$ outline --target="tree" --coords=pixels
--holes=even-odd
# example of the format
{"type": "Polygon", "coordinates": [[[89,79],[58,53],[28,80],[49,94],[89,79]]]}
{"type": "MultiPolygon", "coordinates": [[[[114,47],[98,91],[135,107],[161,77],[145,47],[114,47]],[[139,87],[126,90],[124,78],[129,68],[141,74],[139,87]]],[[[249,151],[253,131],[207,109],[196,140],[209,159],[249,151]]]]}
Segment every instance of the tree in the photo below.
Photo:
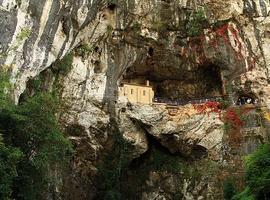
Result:
{"type": "Polygon", "coordinates": [[[7,199],[11,198],[18,199],[42,199],[43,195],[52,189],[49,193],[53,193],[56,183],[54,175],[56,170],[59,176],[64,173],[72,154],[72,144],[62,133],[57,123],[56,114],[59,108],[59,102],[53,93],[48,93],[37,92],[34,96],[27,99],[19,105],[14,105],[10,98],[11,87],[7,73],[2,72],[0,75],[0,132],[2,135],[0,142],[0,199],[7,199]]]}
{"type": "Polygon", "coordinates": [[[11,131],[9,133],[9,138],[13,145],[21,149],[24,154],[23,160],[19,163],[18,177],[14,186],[15,194],[17,198],[28,199],[41,199],[41,197],[48,189],[48,185],[54,186],[56,184],[52,173],[55,169],[61,174],[68,163],[72,154],[72,146],[70,142],[62,133],[57,123],[55,115],[58,108],[58,104],[56,99],[51,93],[40,93],[29,99],[21,105],[16,107],[9,115],[9,123],[6,128],[11,131]]]}
{"type": "Polygon", "coordinates": [[[22,152],[18,149],[13,147],[9,147],[5,146],[3,142],[3,139],[0,134],[0,199],[9,199],[12,193],[12,186],[14,179],[17,175],[17,165],[22,156],[22,152]]]}
{"type": "MultiPolygon", "coordinates": [[[[0,69],[0,137],[0,159],[0,199],[40,199],[44,198],[44,194],[51,194],[55,192],[57,178],[55,174],[59,176],[63,175],[73,152],[71,143],[63,134],[57,122],[56,113],[59,112],[59,101],[55,95],[51,93],[38,91],[33,97],[29,97],[19,105],[14,105],[10,97],[11,86],[8,73],[0,69]]],[[[70,56],[63,63],[70,63],[70,56]]]]}
{"type": "MultiPolygon", "coordinates": [[[[17,166],[23,155],[20,149],[16,148],[11,145],[6,145],[2,135],[6,133],[6,130],[4,129],[0,126],[0,199],[4,199],[5,200],[10,198],[12,194],[12,188],[13,182],[17,176],[17,166]]],[[[9,93],[11,86],[9,82],[8,75],[5,71],[0,71],[0,120],[4,114],[4,110],[9,106],[11,102],[9,99],[9,93]]]]}
{"type": "Polygon", "coordinates": [[[255,152],[250,155],[246,157],[246,183],[247,185],[244,191],[237,195],[233,198],[234,200],[251,199],[249,200],[258,199],[258,200],[265,199],[269,199],[270,193],[270,146],[269,144],[265,144],[261,146],[260,146],[255,152]]]}
{"type": "Polygon", "coordinates": [[[246,158],[246,164],[247,168],[246,177],[247,184],[251,190],[253,194],[260,199],[264,199],[264,196],[269,196],[270,194],[270,146],[269,144],[265,144],[260,147],[252,154],[246,158]]]}

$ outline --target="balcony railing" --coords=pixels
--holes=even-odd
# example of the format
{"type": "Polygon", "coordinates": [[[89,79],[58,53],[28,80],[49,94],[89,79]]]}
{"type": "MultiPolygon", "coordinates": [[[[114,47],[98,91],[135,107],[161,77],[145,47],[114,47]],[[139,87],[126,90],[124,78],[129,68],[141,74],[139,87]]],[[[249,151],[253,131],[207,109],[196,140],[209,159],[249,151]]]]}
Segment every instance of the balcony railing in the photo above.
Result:
{"type": "Polygon", "coordinates": [[[177,106],[178,105],[185,105],[190,103],[193,104],[200,104],[205,103],[211,101],[221,102],[223,99],[223,98],[219,96],[217,97],[209,97],[202,99],[197,98],[186,100],[172,100],[167,98],[161,97],[155,97],[153,100],[154,103],[164,103],[164,104],[177,106]]]}

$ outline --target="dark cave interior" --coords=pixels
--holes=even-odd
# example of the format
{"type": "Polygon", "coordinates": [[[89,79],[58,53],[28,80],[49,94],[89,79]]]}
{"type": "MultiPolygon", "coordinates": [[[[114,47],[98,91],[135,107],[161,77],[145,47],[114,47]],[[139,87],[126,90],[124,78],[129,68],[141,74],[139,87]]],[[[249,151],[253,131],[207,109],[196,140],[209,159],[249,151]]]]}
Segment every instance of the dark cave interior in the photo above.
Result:
{"type": "Polygon", "coordinates": [[[123,78],[122,83],[131,83],[141,85],[145,85],[146,80],[150,80],[150,86],[152,86],[155,93],[155,97],[160,98],[165,98],[171,100],[182,100],[201,99],[209,97],[213,97],[222,96],[224,93],[222,89],[223,85],[222,77],[220,67],[213,64],[208,64],[204,65],[200,65],[193,69],[187,70],[178,71],[182,69],[169,67],[165,68],[160,66],[160,71],[155,65],[151,66],[144,66],[136,65],[129,68],[123,78]],[[169,71],[171,73],[166,74],[165,71],[169,71]]]}

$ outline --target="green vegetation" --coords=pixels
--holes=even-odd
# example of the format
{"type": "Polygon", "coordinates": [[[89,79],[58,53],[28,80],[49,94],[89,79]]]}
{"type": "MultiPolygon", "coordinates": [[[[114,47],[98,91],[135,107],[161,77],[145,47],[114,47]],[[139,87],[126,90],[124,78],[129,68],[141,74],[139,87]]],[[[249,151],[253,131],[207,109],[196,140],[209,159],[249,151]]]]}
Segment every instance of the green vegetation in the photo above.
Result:
{"type": "Polygon", "coordinates": [[[115,131],[114,140],[114,144],[112,150],[109,154],[105,156],[104,163],[100,163],[99,167],[98,168],[97,183],[98,189],[98,199],[103,199],[114,200],[122,199],[120,198],[121,194],[121,182],[120,180],[123,173],[127,168],[129,163],[129,153],[131,152],[132,148],[132,147],[131,143],[124,139],[120,133],[116,129],[115,131]]]}
{"type": "Polygon", "coordinates": [[[2,59],[3,57],[3,59],[7,57],[8,55],[8,53],[7,52],[4,52],[0,53],[0,59],[2,59]]]}
{"type": "Polygon", "coordinates": [[[232,128],[230,124],[231,123],[225,122],[223,126],[223,129],[225,133],[228,133],[232,128]]]}
{"type": "Polygon", "coordinates": [[[167,153],[162,150],[156,148],[152,148],[150,153],[144,156],[151,156],[144,162],[139,159],[131,162],[130,156],[133,147],[131,143],[127,141],[116,131],[116,135],[114,137],[114,143],[112,151],[103,159],[105,163],[101,163],[98,169],[98,176],[97,180],[98,192],[99,194],[98,199],[108,199],[113,200],[124,199],[128,199],[137,198],[133,195],[138,195],[142,193],[136,190],[140,189],[143,191],[147,190],[147,188],[142,188],[148,178],[150,171],[166,171],[172,173],[180,174],[183,170],[183,166],[181,158],[167,153]]]}
{"type": "Polygon", "coordinates": [[[189,21],[187,23],[186,27],[188,36],[194,37],[199,36],[203,33],[204,28],[208,25],[208,22],[206,18],[205,13],[203,9],[199,9],[191,14],[189,21]]]}
{"type": "Polygon", "coordinates": [[[9,199],[12,193],[12,187],[13,181],[17,175],[17,167],[18,163],[22,157],[22,152],[18,149],[13,147],[7,146],[6,147],[0,134],[0,199],[9,199]]]}
{"type": "Polygon", "coordinates": [[[66,74],[71,70],[73,61],[73,55],[74,54],[70,53],[66,55],[65,55],[63,59],[59,60],[58,60],[54,63],[53,68],[56,72],[57,73],[61,73],[65,75],[66,74]]]}
{"type": "Polygon", "coordinates": [[[84,44],[82,44],[75,49],[76,56],[77,55],[83,57],[88,54],[92,52],[93,51],[93,47],[88,45],[89,44],[82,43],[84,44]]]}
{"type": "MultiPolygon", "coordinates": [[[[140,195],[144,192],[149,191],[158,186],[152,186],[146,185],[147,180],[149,180],[149,174],[153,172],[160,175],[160,179],[164,175],[172,174],[176,178],[173,180],[173,184],[178,185],[183,184],[182,182],[185,178],[189,180],[192,176],[192,184],[195,184],[203,175],[210,176],[215,175],[217,167],[215,162],[206,161],[195,163],[195,160],[191,167],[190,162],[185,160],[181,156],[172,154],[157,142],[152,140],[150,149],[142,156],[131,161],[131,153],[134,152],[132,143],[125,140],[117,130],[115,130],[114,143],[111,151],[102,159],[103,161],[99,164],[96,183],[98,194],[97,199],[108,199],[112,200],[117,199],[141,199],[140,195]]],[[[182,199],[182,194],[179,187],[177,187],[173,195],[172,195],[174,199],[182,199]]]]}
{"type": "MultiPolygon", "coordinates": [[[[258,198],[255,198],[255,197],[252,193],[249,187],[246,187],[244,191],[232,197],[232,200],[255,200],[258,198]]],[[[260,200],[259,198],[258,200],[260,200]]]]}
{"type": "Polygon", "coordinates": [[[226,99],[222,99],[220,103],[220,107],[223,111],[224,110],[230,107],[231,103],[227,98],[226,99]]]}
{"type": "Polygon", "coordinates": [[[230,181],[226,181],[223,186],[223,190],[224,198],[226,200],[231,200],[232,198],[236,193],[233,183],[230,181]]]}
{"type": "Polygon", "coordinates": [[[25,39],[26,39],[31,35],[32,31],[30,28],[26,27],[22,28],[21,32],[16,36],[16,40],[19,42],[25,39]]]}
{"type": "Polygon", "coordinates": [[[270,193],[270,144],[265,144],[261,146],[255,151],[255,152],[250,155],[246,157],[246,188],[242,192],[238,194],[233,197],[233,200],[253,200],[268,199],[265,197],[269,197],[270,193]]]}
{"type": "MultiPolygon", "coordinates": [[[[6,58],[11,51],[16,51],[20,45],[22,45],[24,41],[25,40],[29,38],[32,32],[32,30],[28,27],[24,27],[20,30],[22,31],[16,35],[16,40],[14,44],[12,44],[6,52],[2,52],[0,55],[0,58],[6,58]]],[[[18,2],[19,7],[20,6],[20,2],[18,2]]]]}
{"type": "Polygon", "coordinates": [[[152,149],[152,153],[150,161],[150,163],[148,163],[148,166],[152,169],[150,170],[161,171],[167,171],[173,173],[180,173],[182,169],[186,167],[183,166],[183,161],[180,157],[169,154],[160,149],[152,149]]]}
{"type": "Polygon", "coordinates": [[[136,22],[132,25],[132,29],[136,32],[140,32],[141,28],[142,28],[142,24],[138,22],[136,22]]]}
{"type": "Polygon", "coordinates": [[[27,99],[19,105],[15,105],[9,100],[9,92],[8,88],[11,88],[8,81],[8,76],[1,72],[0,81],[1,90],[0,93],[0,132],[3,138],[0,143],[0,199],[40,199],[49,189],[52,194],[56,185],[53,172],[57,171],[58,176],[65,172],[66,167],[72,155],[72,146],[68,139],[65,138],[58,125],[55,114],[58,111],[59,105],[57,98],[51,93],[43,93],[39,92],[34,96],[27,99]]]}
{"type": "Polygon", "coordinates": [[[32,88],[35,90],[33,91],[40,92],[42,82],[40,78],[41,77],[37,77],[37,78],[29,80],[32,88]]]}
{"type": "Polygon", "coordinates": [[[230,96],[233,92],[233,85],[230,83],[229,83],[225,85],[225,89],[228,96],[230,96]]]}

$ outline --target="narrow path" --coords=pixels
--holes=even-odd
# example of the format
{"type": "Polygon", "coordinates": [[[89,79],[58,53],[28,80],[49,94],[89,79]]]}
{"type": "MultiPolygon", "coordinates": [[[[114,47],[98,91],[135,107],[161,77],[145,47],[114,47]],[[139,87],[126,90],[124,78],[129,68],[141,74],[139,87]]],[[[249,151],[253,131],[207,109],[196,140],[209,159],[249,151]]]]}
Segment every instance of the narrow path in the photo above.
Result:
{"type": "Polygon", "coordinates": [[[166,98],[160,97],[155,97],[153,103],[163,103],[169,105],[174,105],[174,106],[190,104],[200,104],[205,103],[211,101],[221,102],[224,99],[220,96],[215,96],[217,97],[209,97],[202,99],[198,99],[182,100],[171,100],[166,98]]]}

